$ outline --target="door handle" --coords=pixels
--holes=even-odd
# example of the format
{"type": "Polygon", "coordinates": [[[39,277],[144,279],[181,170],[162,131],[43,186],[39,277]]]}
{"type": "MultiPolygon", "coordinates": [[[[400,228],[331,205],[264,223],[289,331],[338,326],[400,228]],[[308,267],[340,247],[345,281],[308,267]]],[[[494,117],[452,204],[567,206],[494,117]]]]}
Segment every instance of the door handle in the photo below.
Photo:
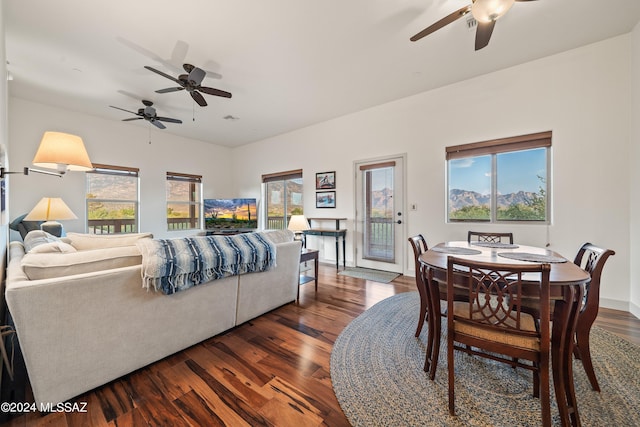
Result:
{"type": "Polygon", "coordinates": [[[401,220],[397,220],[396,223],[398,224],[402,224],[402,221],[401,220]]]}

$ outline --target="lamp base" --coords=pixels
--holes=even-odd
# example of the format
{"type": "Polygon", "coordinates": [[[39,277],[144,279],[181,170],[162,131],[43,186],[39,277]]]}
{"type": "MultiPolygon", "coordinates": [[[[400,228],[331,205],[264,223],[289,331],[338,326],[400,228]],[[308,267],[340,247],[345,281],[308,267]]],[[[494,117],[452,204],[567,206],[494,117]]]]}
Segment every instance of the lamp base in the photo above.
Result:
{"type": "Polygon", "coordinates": [[[60,237],[62,236],[63,228],[62,224],[58,222],[54,221],[45,221],[47,222],[43,222],[40,226],[41,230],[46,232],[56,237],[60,237]]]}
{"type": "Polygon", "coordinates": [[[300,231],[295,231],[294,237],[294,241],[301,241],[304,248],[305,247],[306,247],[305,235],[304,232],[300,231]]]}

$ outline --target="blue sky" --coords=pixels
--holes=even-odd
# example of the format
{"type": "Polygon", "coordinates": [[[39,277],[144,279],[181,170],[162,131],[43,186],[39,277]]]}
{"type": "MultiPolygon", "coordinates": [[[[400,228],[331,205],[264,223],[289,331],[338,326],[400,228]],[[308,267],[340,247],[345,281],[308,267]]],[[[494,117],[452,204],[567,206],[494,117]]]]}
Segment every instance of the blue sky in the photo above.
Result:
{"type": "MultiPolygon", "coordinates": [[[[546,154],[544,148],[499,154],[497,158],[498,168],[498,190],[501,195],[521,191],[537,192],[542,184],[537,175],[546,177],[546,154]]],[[[491,155],[451,160],[449,164],[449,189],[460,189],[477,192],[481,194],[489,194],[491,187],[491,155]]]]}

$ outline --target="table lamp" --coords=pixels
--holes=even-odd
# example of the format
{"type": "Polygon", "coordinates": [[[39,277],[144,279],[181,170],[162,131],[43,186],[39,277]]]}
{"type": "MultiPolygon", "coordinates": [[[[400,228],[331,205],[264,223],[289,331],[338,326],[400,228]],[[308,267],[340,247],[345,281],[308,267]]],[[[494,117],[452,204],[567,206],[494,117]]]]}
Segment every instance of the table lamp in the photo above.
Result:
{"type": "Polygon", "coordinates": [[[311,229],[308,221],[304,215],[292,215],[287,228],[295,233],[295,240],[299,240],[304,242],[304,231],[311,229]]]}
{"type": "Polygon", "coordinates": [[[46,221],[41,224],[41,229],[57,237],[62,237],[62,225],[56,220],[64,220],[77,219],[77,217],[70,209],[61,198],[55,198],[43,197],[37,204],[27,215],[23,220],[30,221],[46,221]]]}

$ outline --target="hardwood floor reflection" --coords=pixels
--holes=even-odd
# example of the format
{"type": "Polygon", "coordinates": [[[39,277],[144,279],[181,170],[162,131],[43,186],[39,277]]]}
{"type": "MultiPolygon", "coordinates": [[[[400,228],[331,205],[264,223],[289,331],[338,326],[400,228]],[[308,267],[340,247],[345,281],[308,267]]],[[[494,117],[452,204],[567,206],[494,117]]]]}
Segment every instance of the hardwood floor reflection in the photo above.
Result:
{"type": "MultiPolygon", "coordinates": [[[[330,375],[330,356],[333,342],[347,324],[369,307],[392,294],[415,290],[415,278],[401,276],[389,285],[337,275],[334,265],[321,265],[317,295],[312,283],[300,287],[300,302],[286,305],[251,321],[76,398],[74,402],[87,402],[87,413],[31,413],[12,419],[6,426],[136,426],[140,425],[169,426],[231,425],[236,426],[349,426],[332,390],[330,375]]],[[[597,325],[640,345],[640,320],[627,313],[602,308],[597,325]]]]}

